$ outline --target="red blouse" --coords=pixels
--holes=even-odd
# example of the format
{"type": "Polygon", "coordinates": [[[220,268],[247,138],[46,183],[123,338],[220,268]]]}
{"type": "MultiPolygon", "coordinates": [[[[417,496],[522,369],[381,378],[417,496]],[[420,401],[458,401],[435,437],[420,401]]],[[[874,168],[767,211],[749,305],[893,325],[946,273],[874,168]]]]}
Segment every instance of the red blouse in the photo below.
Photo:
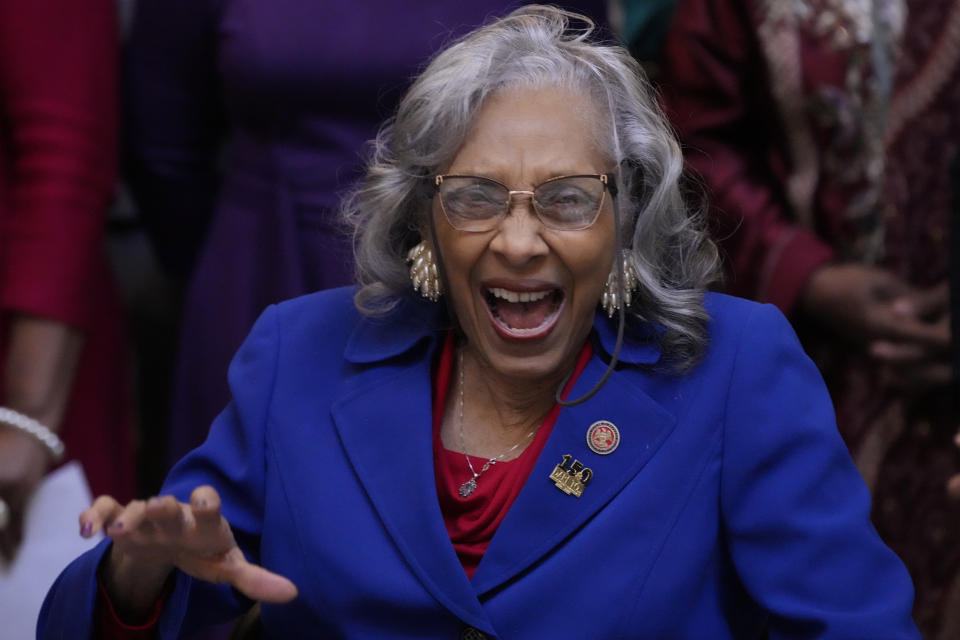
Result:
{"type": "MultiPolygon", "coordinates": [[[[447,531],[467,575],[472,578],[491,540],[510,507],[525,484],[547,440],[562,407],[556,404],[544,418],[533,440],[520,456],[513,460],[493,464],[477,478],[477,487],[469,497],[463,499],[459,494],[459,487],[473,476],[463,453],[445,449],[441,441],[440,434],[446,400],[454,369],[454,342],[452,331],[446,339],[434,372],[433,431],[434,464],[438,496],[447,531]]],[[[592,346],[588,340],[578,358],[574,372],[563,391],[564,400],[592,355],[592,346]]],[[[488,459],[471,456],[473,467],[478,472],[488,459]]]]}

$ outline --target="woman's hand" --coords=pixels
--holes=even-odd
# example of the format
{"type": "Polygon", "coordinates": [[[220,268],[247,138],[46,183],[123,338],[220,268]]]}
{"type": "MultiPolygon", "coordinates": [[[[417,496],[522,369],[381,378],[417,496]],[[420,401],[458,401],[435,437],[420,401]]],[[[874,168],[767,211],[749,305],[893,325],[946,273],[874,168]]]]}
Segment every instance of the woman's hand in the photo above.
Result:
{"type": "Polygon", "coordinates": [[[27,503],[34,490],[38,486],[46,472],[50,461],[49,454],[40,442],[31,436],[19,430],[0,424],[0,497],[8,506],[8,522],[0,531],[0,558],[7,562],[12,561],[23,537],[24,515],[27,503]]]}
{"type": "Polygon", "coordinates": [[[171,496],[155,497],[146,501],[134,500],[124,507],[108,496],[101,496],[80,517],[81,536],[88,537],[102,529],[113,541],[113,547],[102,572],[102,577],[118,613],[126,620],[136,620],[149,610],[159,596],[170,571],[175,568],[204,581],[229,584],[253,600],[282,603],[296,598],[297,590],[291,581],[247,561],[235,541],[228,523],[221,514],[219,494],[211,487],[203,486],[193,490],[189,504],[181,503],[171,496]]]}

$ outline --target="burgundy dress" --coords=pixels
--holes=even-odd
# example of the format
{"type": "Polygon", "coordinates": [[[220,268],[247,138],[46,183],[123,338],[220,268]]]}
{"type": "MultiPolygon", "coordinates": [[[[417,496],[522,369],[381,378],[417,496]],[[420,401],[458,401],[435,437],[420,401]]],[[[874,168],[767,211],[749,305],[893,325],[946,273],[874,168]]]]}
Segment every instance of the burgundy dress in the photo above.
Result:
{"type": "MultiPolygon", "coordinates": [[[[115,188],[116,122],[116,24],[114,3],[108,0],[72,0],[66,3],[53,0],[0,0],[0,336],[5,336],[9,314],[30,314],[59,322],[83,331],[84,343],[61,431],[69,458],[81,461],[94,494],[109,493],[121,500],[132,499],[134,491],[132,413],[126,332],[121,307],[105,260],[103,242],[104,217],[115,188]]],[[[0,366],[6,345],[0,344],[0,366]]]]}
{"type": "MultiPolygon", "coordinates": [[[[154,233],[163,263],[189,278],[173,409],[171,457],[176,459],[203,440],[210,422],[229,400],[225,374],[228,362],[264,306],[283,299],[353,281],[353,270],[349,238],[336,221],[339,198],[361,172],[366,145],[431,54],[469,30],[524,3],[490,0],[463,3],[429,0],[413,4],[379,0],[313,2],[306,0],[139,0],[128,58],[129,142],[135,192],[154,233]]],[[[605,4],[600,0],[581,0],[559,4],[601,18],[605,4]]]]}
{"type": "MultiPolygon", "coordinates": [[[[950,161],[960,153],[960,3],[956,0],[885,0],[877,3],[836,0],[761,1],[687,0],[680,3],[668,41],[664,63],[665,105],[685,145],[688,162],[703,176],[712,196],[711,217],[729,264],[728,287],[737,294],[775,303],[790,315],[812,271],[832,258],[879,264],[920,288],[944,282],[949,274],[950,161]]],[[[949,388],[912,397],[883,387],[879,372],[861,352],[801,326],[807,348],[818,361],[834,396],[840,428],[874,496],[874,522],[885,541],[905,560],[917,587],[915,617],[926,638],[960,638],[960,503],[948,500],[945,481],[960,469],[960,456],[951,441],[957,426],[949,388]]]]}

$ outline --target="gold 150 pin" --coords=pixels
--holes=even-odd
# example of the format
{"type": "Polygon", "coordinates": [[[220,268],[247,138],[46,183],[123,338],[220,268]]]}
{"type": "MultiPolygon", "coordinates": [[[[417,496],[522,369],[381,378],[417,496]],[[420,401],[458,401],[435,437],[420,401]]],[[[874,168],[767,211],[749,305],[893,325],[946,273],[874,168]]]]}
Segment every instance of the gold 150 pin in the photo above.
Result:
{"type": "Polygon", "coordinates": [[[581,497],[586,486],[593,477],[593,472],[590,468],[586,468],[580,461],[574,459],[571,465],[572,456],[568,454],[564,454],[560,463],[556,465],[549,477],[555,484],[555,486],[569,495],[573,495],[578,498],[581,497]]]}

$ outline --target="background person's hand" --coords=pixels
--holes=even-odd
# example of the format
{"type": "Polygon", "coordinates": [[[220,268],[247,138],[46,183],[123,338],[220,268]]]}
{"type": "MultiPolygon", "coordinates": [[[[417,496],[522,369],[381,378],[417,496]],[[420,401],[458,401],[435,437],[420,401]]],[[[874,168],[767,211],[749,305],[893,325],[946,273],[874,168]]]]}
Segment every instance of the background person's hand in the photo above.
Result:
{"type": "Polygon", "coordinates": [[[893,302],[915,291],[907,283],[886,270],[858,264],[832,264],[821,267],[813,273],[805,289],[800,302],[802,310],[810,317],[826,328],[856,343],[867,344],[875,340],[891,338],[900,335],[903,316],[894,306],[893,302]]]}
{"type": "Polygon", "coordinates": [[[912,291],[893,300],[894,310],[900,315],[903,333],[898,338],[877,340],[869,345],[871,355],[886,366],[887,382],[895,386],[910,389],[921,390],[950,383],[953,375],[950,349],[952,342],[948,283],[944,282],[928,289],[912,291]]]}
{"type": "Polygon", "coordinates": [[[949,295],[946,283],[924,290],[915,288],[884,269],[855,264],[841,264],[822,267],[813,274],[801,300],[802,311],[823,326],[855,344],[862,345],[884,368],[887,383],[903,388],[922,389],[948,382],[952,373],[949,362],[950,334],[949,295]]]}
{"type": "MultiPolygon", "coordinates": [[[[960,472],[950,478],[947,485],[947,489],[950,496],[955,499],[960,500],[960,472]]],[[[954,437],[954,442],[957,447],[960,448],[960,430],[954,437]]]]}
{"type": "MultiPolygon", "coordinates": [[[[6,319],[7,336],[0,336],[0,342],[6,341],[7,348],[0,372],[0,385],[3,389],[3,405],[36,420],[56,433],[66,410],[77,362],[82,348],[83,336],[76,330],[50,319],[22,314],[10,314],[6,319]]],[[[49,468],[51,461],[50,454],[37,439],[9,425],[0,424],[0,496],[9,508],[9,522],[0,532],[0,557],[8,561],[14,557],[22,539],[25,511],[31,495],[49,468]]]]}
{"type": "Polygon", "coordinates": [[[948,483],[948,493],[955,499],[960,499],[960,472],[951,477],[948,483]]]}
{"type": "Polygon", "coordinates": [[[17,429],[0,425],[0,498],[6,503],[8,510],[7,524],[0,531],[0,559],[8,563],[12,561],[23,537],[24,516],[26,507],[30,497],[45,475],[50,461],[48,452],[40,442],[31,436],[17,429]]]}
{"type": "Polygon", "coordinates": [[[205,486],[194,490],[189,504],[179,502],[171,496],[157,497],[145,501],[135,500],[124,507],[108,496],[101,496],[80,517],[81,535],[88,537],[102,529],[114,542],[103,575],[104,581],[114,603],[125,620],[139,619],[151,607],[159,595],[170,572],[175,567],[196,578],[210,582],[229,584],[253,600],[271,602],[286,602],[296,597],[298,591],[291,581],[247,561],[237,544],[226,519],[221,515],[219,494],[211,487],[205,486]]]}

